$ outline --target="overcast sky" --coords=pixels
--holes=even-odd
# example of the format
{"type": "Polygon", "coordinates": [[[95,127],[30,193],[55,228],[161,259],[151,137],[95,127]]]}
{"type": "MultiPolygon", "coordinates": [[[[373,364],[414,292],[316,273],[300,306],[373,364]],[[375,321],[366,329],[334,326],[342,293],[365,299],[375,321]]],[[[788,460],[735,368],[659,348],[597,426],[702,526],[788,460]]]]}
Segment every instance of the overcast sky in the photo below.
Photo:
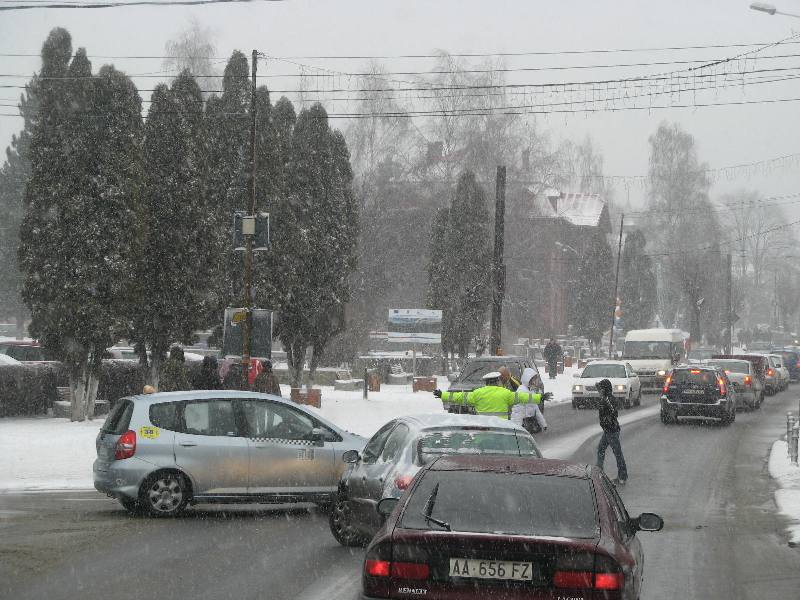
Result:
{"type": "MultiPolygon", "coordinates": [[[[248,53],[254,48],[273,56],[420,54],[443,48],[453,53],[529,52],[689,46],[773,42],[791,36],[800,19],[753,12],[747,0],[580,0],[538,1],[442,0],[366,1],[290,0],[283,2],[263,2],[186,7],[131,7],[108,9],[44,9],[0,12],[0,54],[37,54],[50,29],[59,25],[71,31],[74,48],[85,46],[96,70],[106,61],[129,73],[152,73],[164,69],[158,60],[109,60],[92,57],[104,56],[163,55],[165,43],[193,19],[213,31],[219,57],[227,56],[236,48],[248,53]]],[[[765,104],[537,117],[538,124],[556,139],[571,138],[579,141],[589,133],[604,154],[606,175],[635,175],[647,173],[648,137],[663,119],[675,120],[696,137],[701,159],[716,167],[749,163],[800,152],[800,102],[765,104]]],[[[730,49],[553,56],[537,55],[506,59],[510,67],[572,66],[724,58],[749,49],[730,49]]],[[[687,93],[667,100],[672,103],[750,101],[771,98],[800,98],[800,79],[767,85],[735,86],[730,64],[704,83],[716,89],[698,99],[687,93]]],[[[800,160],[795,160],[768,175],[731,171],[713,186],[713,196],[742,187],[759,189],[768,197],[800,192],[800,160]]],[[[572,81],[673,71],[685,65],[619,70],[590,69],[509,75],[511,81],[572,81]]],[[[0,56],[0,74],[29,74],[38,69],[39,59],[0,56]]],[[[302,59],[304,63],[351,71],[363,68],[364,61],[302,59]]],[[[21,125],[20,118],[1,116],[0,142],[4,147],[21,125]]],[[[798,57],[778,61],[738,61],[742,69],[797,66],[798,57]]],[[[386,60],[390,70],[425,70],[432,67],[431,61],[386,60]]],[[[800,44],[787,44],[761,52],[765,54],[800,54],[800,44]]],[[[294,68],[287,63],[269,62],[259,72],[288,73],[294,68]]],[[[800,13],[800,0],[780,0],[780,10],[800,13]]],[[[0,88],[0,103],[12,103],[20,90],[0,88]]],[[[268,85],[290,89],[297,79],[273,79],[268,85]]],[[[151,87],[157,79],[136,79],[140,89],[151,87]]],[[[25,79],[2,78],[1,84],[22,85],[25,79]]],[[[642,191],[634,187],[630,194],[635,202],[642,191]]],[[[17,112],[13,107],[0,107],[0,113],[17,112]]]]}

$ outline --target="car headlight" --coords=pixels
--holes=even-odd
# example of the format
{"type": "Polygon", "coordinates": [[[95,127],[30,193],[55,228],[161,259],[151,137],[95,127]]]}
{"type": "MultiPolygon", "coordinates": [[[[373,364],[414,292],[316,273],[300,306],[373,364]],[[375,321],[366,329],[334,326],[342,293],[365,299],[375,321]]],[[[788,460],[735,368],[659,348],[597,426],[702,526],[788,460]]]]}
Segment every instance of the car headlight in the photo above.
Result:
{"type": "Polygon", "coordinates": [[[657,373],[657,375],[662,377],[665,376],[666,376],[667,372],[664,370],[658,370],[657,373]]]}
{"type": "Polygon", "coordinates": [[[615,390],[619,392],[623,392],[627,391],[627,387],[626,386],[622,384],[619,384],[615,386],[615,390]]]}
{"type": "Polygon", "coordinates": [[[577,384],[573,386],[573,392],[579,392],[583,391],[583,386],[577,384]]]}

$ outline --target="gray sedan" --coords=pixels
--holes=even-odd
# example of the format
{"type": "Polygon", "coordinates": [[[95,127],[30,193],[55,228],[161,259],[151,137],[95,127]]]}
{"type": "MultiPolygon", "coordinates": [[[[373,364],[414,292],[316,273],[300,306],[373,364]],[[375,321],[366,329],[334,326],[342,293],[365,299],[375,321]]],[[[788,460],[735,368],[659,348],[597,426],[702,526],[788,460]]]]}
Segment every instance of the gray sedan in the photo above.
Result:
{"type": "Polygon", "coordinates": [[[263,394],[235,391],[187,391],[135,396],[121,399],[108,416],[96,440],[97,458],[93,467],[95,489],[119,500],[131,512],[143,511],[154,516],[178,515],[189,504],[208,502],[237,502],[276,503],[306,501],[328,506],[336,497],[339,479],[345,467],[341,456],[348,450],[359,451],[364,445],[365,439],[340,428],[294,402],[263,394]]]}
{"type": "Polygon", "coordinates": [[[500,454],[518,456],[542,457],[533,437],[522,427],[508,420],[492,417],[456,414],[433,414],[401,417],[387,423],[369,440],[361,453],[355,451],[345,453],[343,458],[351,467],[342,474],[339,489],[339,495],[329,517],[331,531],[335,539],[344,546],[366,545],[382,523],[382,519],[376,510],[377,502],[386,497],[399,498],[410,483],[417,471],[434,458],[443,454],[500,454]]]}

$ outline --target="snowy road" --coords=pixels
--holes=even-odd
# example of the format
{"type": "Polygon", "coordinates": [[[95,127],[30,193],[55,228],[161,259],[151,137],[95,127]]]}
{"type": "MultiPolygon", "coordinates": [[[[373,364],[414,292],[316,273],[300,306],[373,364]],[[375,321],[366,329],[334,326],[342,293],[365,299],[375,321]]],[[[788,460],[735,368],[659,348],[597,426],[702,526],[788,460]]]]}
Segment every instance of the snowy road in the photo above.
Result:
{"type": "MultiPolygon", "coordinates": [[[[280,600],[296,599],[357,599],[363,550],[342,549],[329,535],[326,517],[314,510],[230,508],[190,511],[185,518],[163,521],[128,517],[115,502],[89,492],[0,496],[0,597],[17,599],[104,598],[139,599],[157,590],[159,596],[203,599],[222,598],[280,600]]],[[[645,397],[645,407],[623,413],[625,420],[640,412],[644,419],[623,426],[623,443],[632,479],[622,494],[632,514],[651,509],[666,518],[666,530],[657,534],[641,534],[646,554],[645,598],[796,598],[800,587],[800,551],[787,547],[782,518],[776,515],[765,461],[770,446],[785,425],[785,410],[796,407],[797,387],[768,400],[760,413],[740,413],[733,427],[690,423],[665,428],[658,419],[653,396],[645,397]]],[[[547,411],[552,433],[541,438],[543,447],[559,454],[570,445],[573,459],[591,461],[597,436],[591,437],[597,412],[552,406],[547,411]]],[[[608,455],[609,472],[614,473],[613,456],[608,455]]]]}

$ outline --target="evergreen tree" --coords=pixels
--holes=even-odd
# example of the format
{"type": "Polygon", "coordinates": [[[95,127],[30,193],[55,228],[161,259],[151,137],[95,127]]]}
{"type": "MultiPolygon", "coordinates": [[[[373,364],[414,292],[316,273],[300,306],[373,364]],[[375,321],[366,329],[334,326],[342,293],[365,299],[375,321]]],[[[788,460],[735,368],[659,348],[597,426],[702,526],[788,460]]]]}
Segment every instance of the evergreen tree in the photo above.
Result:
{"type": "Polygon", "coordinates": [[[123,329],[128,276],[131,271],[137,190],[141,120],[141,100],[131,80],[111,66],[104,66],[94,78],[85,51],[79,50],[71,61],[71,38],[64,29],[54,29],[43,46],[40,94],[40,115],[31,140],[31,177],[26,193],[26,211],[21,230],[20,265],[24,274],[23,296],[32,314],[31,333],[68,366],[73,394],[72,418],[81,420],[93,415],[101,357],[123,329]]]}
{"type": "Polygon", "coordinates": [[[24,202],[25,192],[31,169],[29,155],[31,135],[38,109],[35,93],[38,78],[34,77],[31,83],[27,85],[18,105],[24,120],[23,131],[12,137],[12,141],[6,152],[6,161],[0,169],[0,214],[4,215],[3,224],[0,228],[0,305],[1,317],[15,317],[17,326],[17,335],[21,337],[24,333],[24,323],[27,313],[22,297],[22,275],[19,270],[17,254],[19,243],[19,232],[24,212],[24,202]]]}
{"type": "Polygon", "coordinates": [[[285,192],[278,201],[273,251],[282,264],[277,270],[282,291],[275,331],[286,349],[293,385],[300,385],[306,352],[312,347],[312,368],[316,367],[328,342],[343,326],[344,305],[349,300],[349,276],[354,267],[358,226],[357,213],[351,189],[352,179],[347,148],[341,135],[330,130],[326,113],[320,104],[316,104],[299,114],[293,131],[290,160],[288,167],[285,192]]]}
{"type": "Polygon", "coordinates": [[[626,330],[647,328],[654,318],[656,311],[656,293],[657,283],[651,259],[645,252],[646,238],[640,230],[635,230],[626,235],[621,262],[621,288],[620,296],[622,301],[623,323],[626,330]]]}
{"type": "Polygon", "coordinates": [[[435,220],[432,231],[429,271],[429,288],[428,303],[431,308],[443,310],[442,342],[445,349],[457,350],[462,358],[466,357],[471,341],[478,336],[485,319],[486,313],[491,297],[490,283],[491,249],[491,228],[485,192],[477,182],[474,173],[466,171],[459,178],[449,209],[440,211],[435,220]]]}
{"type": "Polygon", "coordinates": [[[173,342],[191,342],[194,331],[203,326],[205,322],[211,285],[211,256],[208,241],[216,224],[208,213],[204,195],[205,169],[205,143],[202,93],[194,78],[185,71],[169,87],[160,84],[154,91],[144,131],[142,158],[143,170],[138,237],[142,241],[137,250],[136,277],[131,290],[131,326],[130,340],[134,341],[143,362],[147,362],[146,347],[151,350],[151,381],[158,388],[160,370],[168,349],[173,342]]]}
{"type": "Polygon", "coordinates": [[[614,277],[612,252],[602,232],[596,232],[586,246],[577,275],[577,281],[575,285],[573,325],[577,333],[588,338],[596,347],[600,342],[604,332],[609,329],[613,306],[613,293],[614,277]]]}

